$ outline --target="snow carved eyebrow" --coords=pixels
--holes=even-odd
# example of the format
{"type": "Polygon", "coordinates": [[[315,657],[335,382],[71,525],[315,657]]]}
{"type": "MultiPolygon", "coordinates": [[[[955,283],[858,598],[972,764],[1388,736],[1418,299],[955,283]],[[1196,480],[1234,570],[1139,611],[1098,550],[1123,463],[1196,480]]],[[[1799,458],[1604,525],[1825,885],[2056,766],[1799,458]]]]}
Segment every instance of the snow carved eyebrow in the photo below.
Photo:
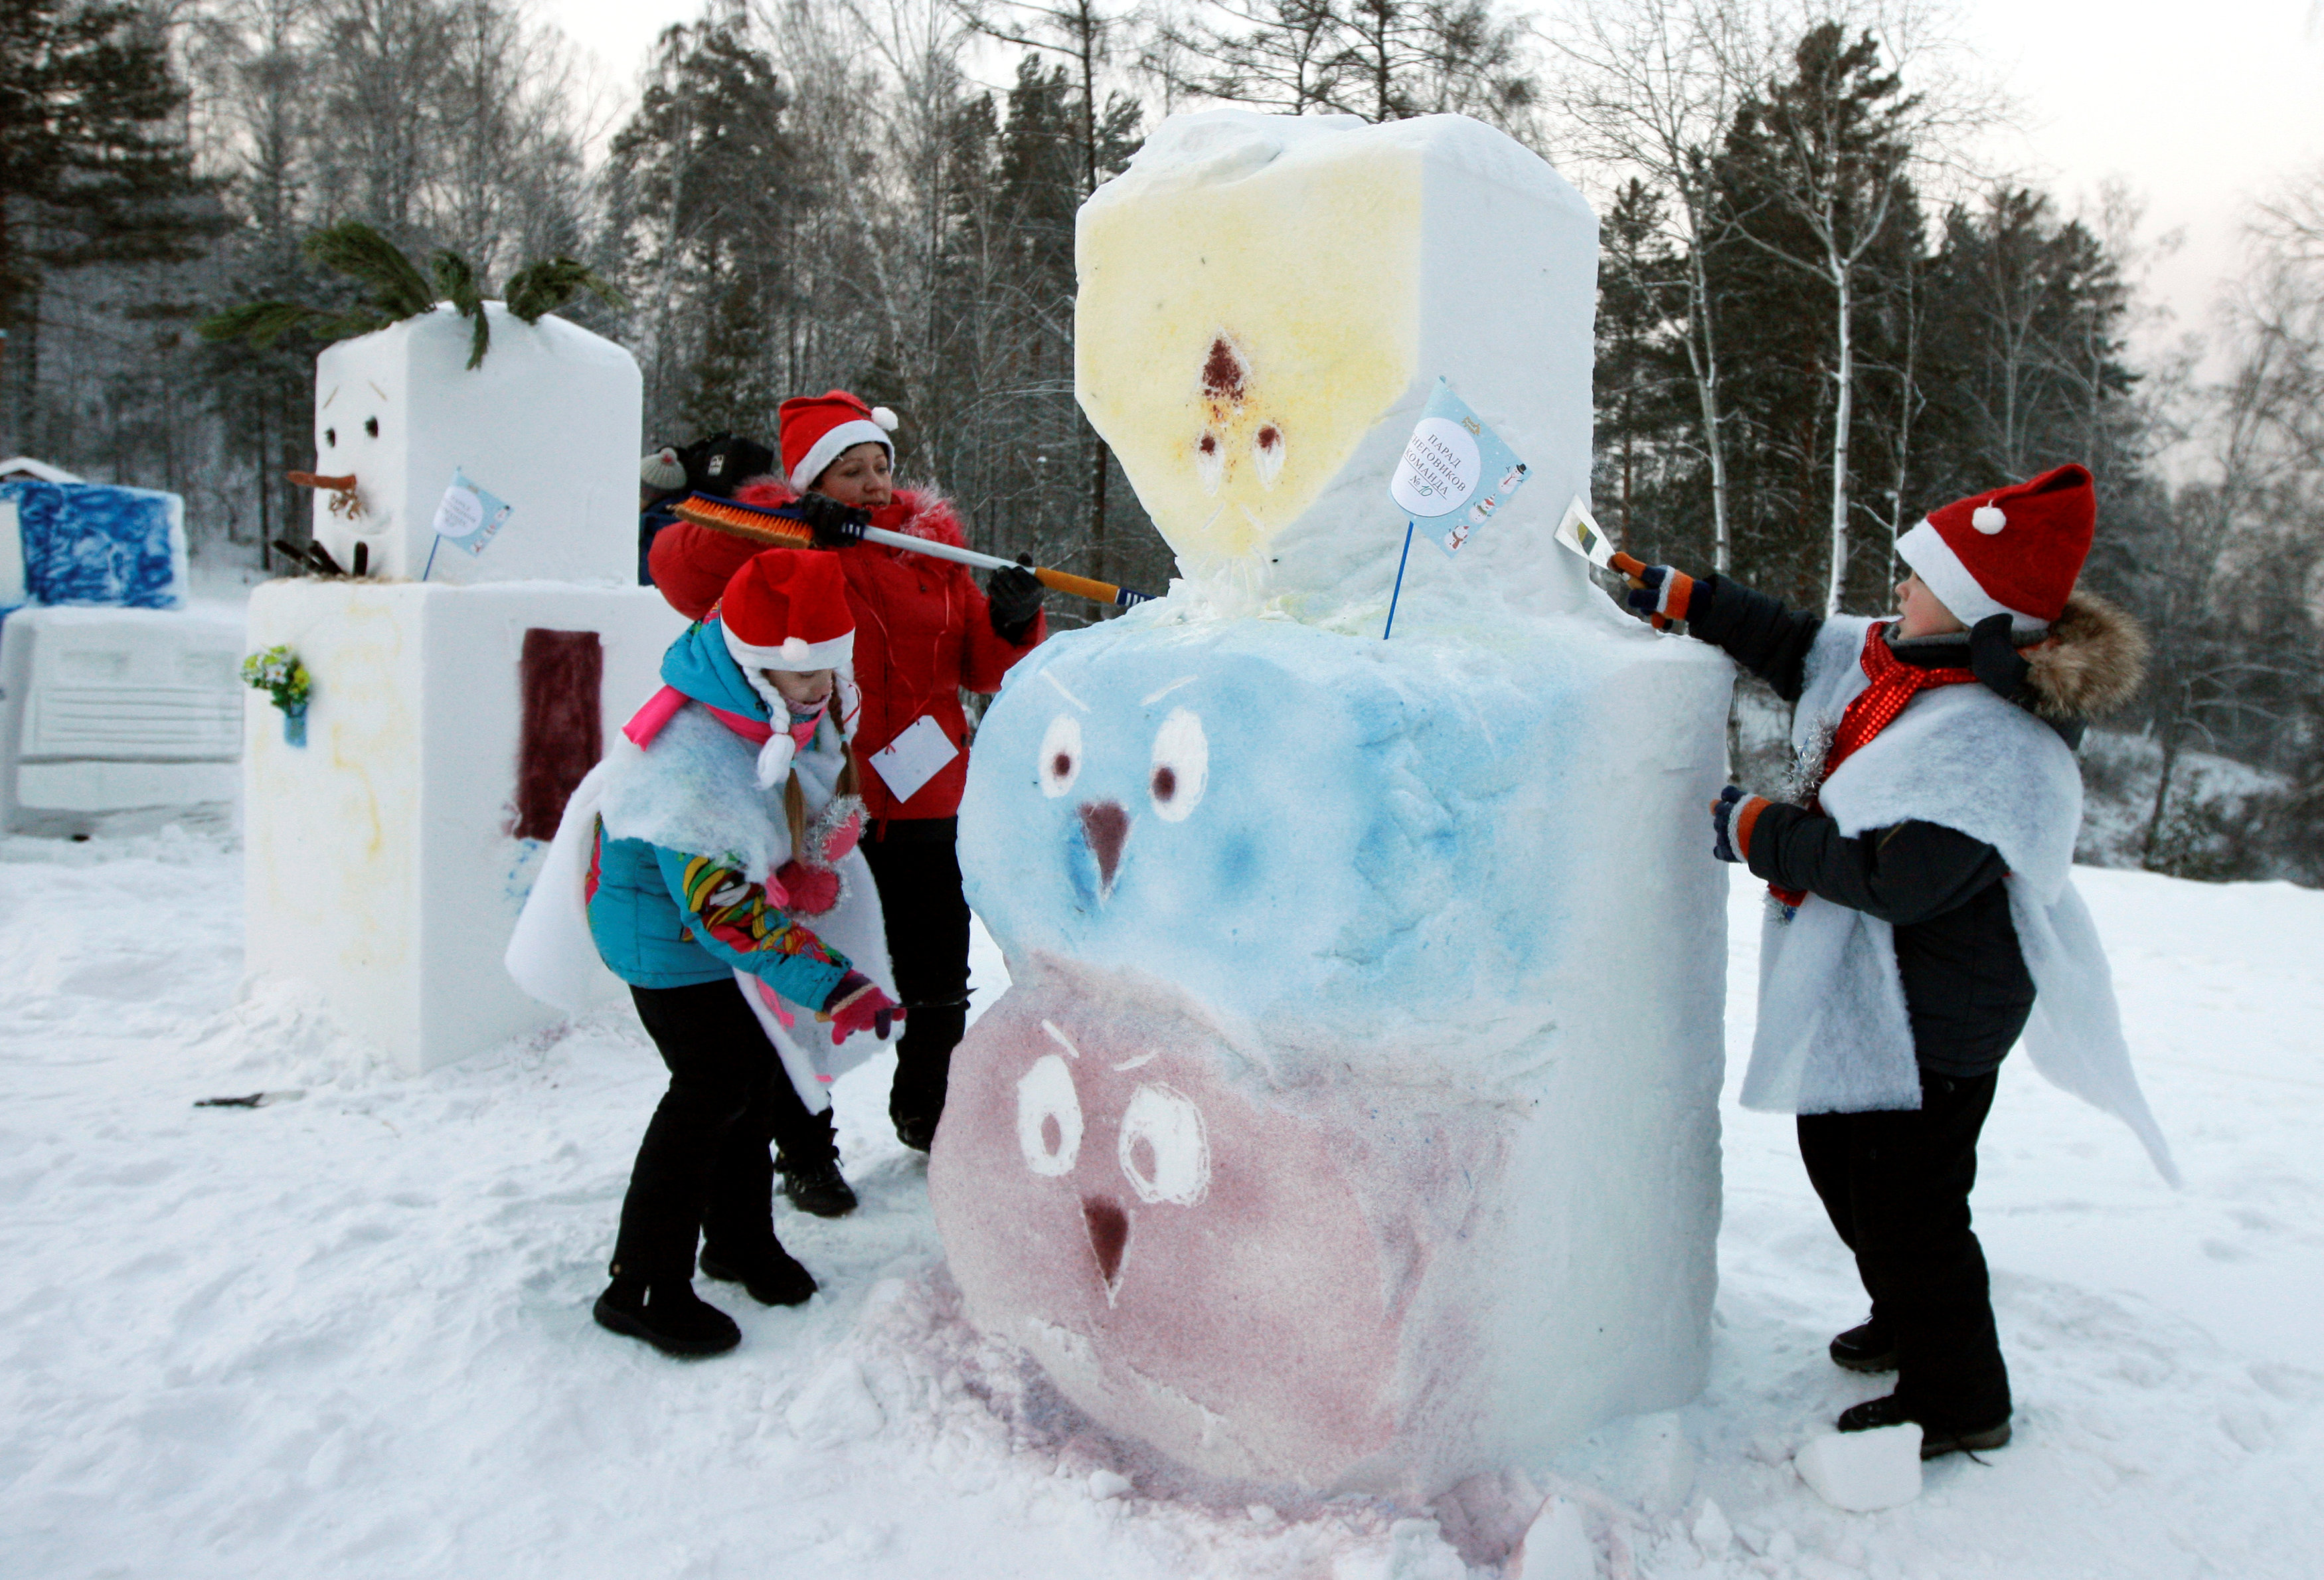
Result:
{"type": "Polygon", "coordinates": [[[1169,683],[1141,699],[1140,706],[1150,706],[1172,692],[1194,682],[1199,677],[1195,675],[1187,675],[1169,683]]]}
{"type": "Polygon", "coordinates": [[[1152,1061],[1158,1056],[1150,1050],[1113,1065],[1112,1069],[1117,1072],[1123,1072],[1139,1067],[1152,1061]]]}
{"type": "Polygon", "coordinates": [[[1041,678],[1053,687],[1065,699],[1084,712],[1090,711],[1089,706],[1065,687],[1050,670],[1045,669],[1040,671],[1041,678]]]}
{"type": "Polygon", "coordinates": [[[1078,1050],[1065,1035],[1051,1021],[1045,1020],[1041,1022],[1042,1030],[1068,1055],[1077,1059],[1081,1057],[1078,1050]]]}

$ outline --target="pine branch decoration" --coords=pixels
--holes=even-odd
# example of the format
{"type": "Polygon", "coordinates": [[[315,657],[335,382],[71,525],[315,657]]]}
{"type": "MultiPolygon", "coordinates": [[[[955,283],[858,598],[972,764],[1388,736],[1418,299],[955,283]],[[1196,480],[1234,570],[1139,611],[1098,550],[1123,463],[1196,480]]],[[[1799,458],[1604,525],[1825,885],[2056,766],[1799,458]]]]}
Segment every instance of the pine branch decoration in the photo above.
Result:
{"type": "Polygon", "coordinates": [[[393,322],[429,311],[438,300],[426,279],[401,251],[369,225],[350,218],[309,234],[300,250],[312,262],[372,287],[372,302],[393,322]]]}
{"type": "Polygon", "coordinates": [[[528,324],[535,323],[546,313],[560,309],[586,291],[609,308],[618,310],[626,307],[626,300],[617,289],[593,270],[567,256],[534,260],[509,279],[503,299],[511,312],[528,324]]]}
{"type": "MultiPolygon", "coordinates": [[[[370,287],[367,303],[343,311],[271,300],[231,307],[205,319],[196,327],[204,338],[214,341],[245,339],[263,348],[287,333],[302,332],[327,343],[371,332],[428,312],[445,300],[472,322],[469,369],[478,368],[490,346],[490,326],[484,305],[489,288],[464,256],[440,248],[429,255],[427,274],[374,227],[350,218],[309,234],[300,249],[310,261],[370,287]]],[[[616,310],[627,305],[620,291],[593,270],[567,256],[533,260],[509,279],[503,300],[509,311],[529,326],[586,291],[616,310]]]]}

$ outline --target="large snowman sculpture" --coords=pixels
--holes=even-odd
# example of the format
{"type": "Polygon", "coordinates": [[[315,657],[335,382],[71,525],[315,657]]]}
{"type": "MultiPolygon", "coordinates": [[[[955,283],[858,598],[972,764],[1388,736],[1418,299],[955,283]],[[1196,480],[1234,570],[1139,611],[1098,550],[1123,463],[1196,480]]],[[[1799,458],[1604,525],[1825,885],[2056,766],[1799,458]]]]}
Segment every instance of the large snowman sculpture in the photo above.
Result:
{"type": "Polygon", "coordinates": [[[929,1176],[938,1224],[973,1321],[1028,1353],[1101,1425],[1210,1476],[1419,1498],[1564,1446],[1616,1415],[1678,1404],[1702,1385],[1715,1276],[1724,887],[1699,811],[1720,782],[1724,663],[1623,617],[1552,540],[1558,513],[1588,486],[1596,222],[1583,200],[1542,161],[1474,121],[1438,116],[1385,125],[1218,112],[1171,119],[1078,218],[1077,393],[1180,562],[1170,596],[1114,621],[1054,640],[1019,666],[981,726],[961,820],[972,901],[1005,951],[1013,984],[959,1049],[929,1176]],[[1451,557],[1425,541],[1413,549],[1392,640],[1381,638],[1406,522],[1388,496],[1390,472],[1440,377],[1532,468],[1527,486],[1451,557]]]}
{"type": "Polygon", "coordinates": [[[510,980],[502,956],[567,797],[654,682],[662,651],[685,624],[651,588],[636,586],[635,461],[641,419],[641,377],[629,352],[553,315],[528,324],[490,301],[491,349],[470,368],[471,325],[449,305],[327,348],[318,357],[315,414],[315,539],[346,567],[362,546],[367,577],[279,578],[254,591],[247,632],[253,650],[290,647],[313,679],[301,742],[261,694],[249,697],[244,736],[247,952],[252,985],[285,978],[320,996],[345,1027],[411,1073],[460,1058],[560,1016],[510,980]],[[471,507],[453,526],[504,521],[474,556],[436,535],[447,495],[471,507]]]}

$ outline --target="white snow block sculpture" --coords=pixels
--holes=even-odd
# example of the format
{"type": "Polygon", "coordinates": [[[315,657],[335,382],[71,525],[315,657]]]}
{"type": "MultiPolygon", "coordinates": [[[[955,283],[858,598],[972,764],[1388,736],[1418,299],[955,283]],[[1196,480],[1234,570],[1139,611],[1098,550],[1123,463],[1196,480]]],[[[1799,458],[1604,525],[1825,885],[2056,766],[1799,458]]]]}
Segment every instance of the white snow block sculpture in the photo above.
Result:
{"type": "Polygon", "coordinates": [[[303,746],[289,743],[281,714],[263,693],[249,692],[244,729],[248,971],[297,978],[321,991],[348,1031],[369,1039],[410,1074],[457,1059],[559,1015],[518,990],[503,966],[503,951],[567,794],[658,681],[659,661],[685,622],[653,590],[524,583],[466,587],[288,579],[261,586],[251,596],[247,639],[253,651],[288,645],[313,678],[303,746]]]}
{"type": "Polygon", "coordinates": [[[1084,205],[1077,226],[1076,383],[1082,403],[1190,577],[1282,596],[1305,619],[1348,602],[1387,602],[1397,557],[1379,552],[1386,532],[1403,524],[1383,496],[1388,475],[1440,375],[1532,468],[1523,491],[1452,560],[1416,552],[1406,580],[1404,609],[1416,612],[1448,592],[1465,606],[1497,586],[1530,614],[1579,605],[1580,577],[1543,584],[1550,536],[1568,501],[1589,487],[1597,224],[1584,199],[1545,162],[1502,134],[1463,116],[1428,116],[1371,127],[1351,116],[1288,117],[1222,110],[1166,120],[1130,164],[1084,205]]]}
{"type": "Polygon", "coordinates": [[[371,575],[454,584],[524,580],[633,585],[636,579],[636,458],[641,424],[641,377],[633,357],[615,344],[551,314],[529,326],[495,302],[487,302],[491,347],[477,368],[467,368],[473,325],[450,306],[327,347],[318,357],[314,436],[317,476],[355,479],[350,491],[317,490],[312,533],[342,567],[352,567],[355,544],[364,544],[371,575]],[[448,543],[433,555],[437,511],[456,475],[512,507],[503,527],[474,558],[448,543]]]}
{"type": "Polygon", "coordinates": [[[1213,1477],[1426,1500],[1473,1475],[1539,1460],[1618,1416],[1676,1406],[1702,1385],[1715,1276],[1726,891],[1702,810],[1721,781],[1726,662],[1619,614],[1549,534],[1587,471],[1594,220],[1554,172],[1495,132],[1450,116],[1370,128],[1223,112],[1172,120],[1083,212],[1077,355],[1082,396],[1189,572],[1167,598],[1050,642],[1019,665],[979,729],[960,826],[970,899],[1007,955],[1012,984],[958,1049],[928,1178],[937,1220],[972,1321],[1031,1354],[1073,1402],[1110,1430],[1213,1477]],[[1457,559],[1416,547],[1393,642],[1379,635],[1404,527],[1386,485],[1423,400],[1442,375],[1539,472],[1457,559]]]}
{"type": "Polygon", "coordinates": [[[229,614],[198,611],[32,606],[14,611],[0,626],[0,829],[54,835],[139,831],[190,813],[224,819],[237,794],[243,726],[241,622],[229,614]]]}

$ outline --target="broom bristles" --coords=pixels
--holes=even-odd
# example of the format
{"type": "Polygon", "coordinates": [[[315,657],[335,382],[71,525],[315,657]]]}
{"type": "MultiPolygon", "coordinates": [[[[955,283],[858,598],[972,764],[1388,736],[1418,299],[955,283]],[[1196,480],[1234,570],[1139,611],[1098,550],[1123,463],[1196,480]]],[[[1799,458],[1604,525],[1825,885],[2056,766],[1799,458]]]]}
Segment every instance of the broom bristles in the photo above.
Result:
{"type": "Polygon", "coordinates": [[[741,504],[695,496],[671,505],[672,513],[689,522],[719,531],[778,547],[811,547],[814,534],[804,523],[793,522],[741,504]]]}

